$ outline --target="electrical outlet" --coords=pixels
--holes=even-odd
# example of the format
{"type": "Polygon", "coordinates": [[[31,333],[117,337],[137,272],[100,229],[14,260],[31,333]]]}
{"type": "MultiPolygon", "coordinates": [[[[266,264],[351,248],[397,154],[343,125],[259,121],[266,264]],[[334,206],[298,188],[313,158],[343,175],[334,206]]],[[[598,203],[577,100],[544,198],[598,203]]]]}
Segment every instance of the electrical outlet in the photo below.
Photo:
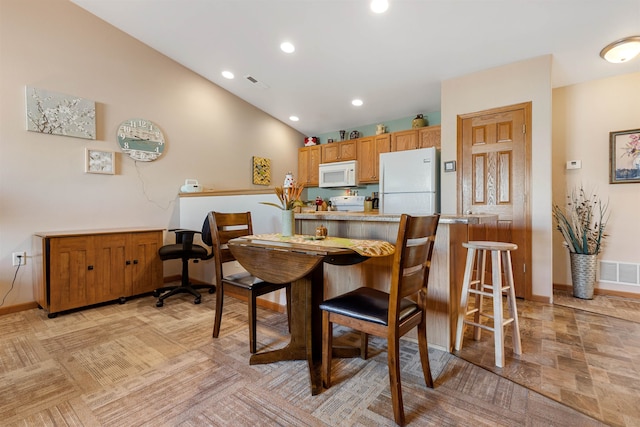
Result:
{"type": "Polygon", "coordinates": [[[24,265],[26,264],[26,252],[14,252],[12,255],[12,264],[13,266],[24,265]]]}

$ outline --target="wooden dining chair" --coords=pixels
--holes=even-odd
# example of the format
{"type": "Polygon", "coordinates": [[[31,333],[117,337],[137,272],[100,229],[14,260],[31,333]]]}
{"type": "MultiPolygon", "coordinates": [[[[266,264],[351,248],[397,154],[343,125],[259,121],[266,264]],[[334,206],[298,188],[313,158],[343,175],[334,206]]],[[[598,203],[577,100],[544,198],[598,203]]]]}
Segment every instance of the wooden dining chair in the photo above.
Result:
{"type": "Polygon", "coordinates": [[[361,355],[365,360],[367,356],[369,334],[387,339],[388,365],[390,385],[395,422],[402,427],[405,421],[401,389],[399,339],[417,325],[418,333],[418,343],[423,373],[427,387],[433,388],[433,381],[430,370],[426,332],[426,300],[429,273],[439,215],[425,216],[411,216],[403,214],[400,221],[392,267],[390,289],[389,293],[367,287],[361,287],[352,291],[327,300],[319,305],[323,312],[322,367],[322,377],[325,388],[331,387],[331,369],[333,341],[333,324],[337,323],[361,332],[361,355]]]}
{"type": "Polygon", "coordinates": [[[245,297],[248,302],[249,340],[251,353],[256,353],[256,299],[260,296],[281,289],[285,289],[288,321],[289,328],[291,308],[290,304],[291,298],[290,283],[278,284],[266,282],[245,271],[227,276],[223,275],[223,264],[236,260],[228,247],[227,242],[234,238],[253,234],[251,212],[233,213],[209,212],[208,217],[212,236],[215,265],[215,274],[217,289],[215,316],[213,331],[214,339],[219,336],[223,308],[224,292],[227,287],[233,287],[235,293],[245,297]]]}

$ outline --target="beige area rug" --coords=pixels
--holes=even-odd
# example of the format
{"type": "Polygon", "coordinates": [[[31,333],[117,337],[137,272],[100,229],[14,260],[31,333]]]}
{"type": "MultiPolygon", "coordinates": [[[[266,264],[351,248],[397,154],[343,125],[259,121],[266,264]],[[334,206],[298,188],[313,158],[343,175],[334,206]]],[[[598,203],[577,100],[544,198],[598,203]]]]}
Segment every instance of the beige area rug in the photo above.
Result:
{"type": "Polygon", "coordinates": [[[602,295],[594,295],[593,300],[587,300],[573,297],[571,291],[558,290],[554,290],[554,304],[586,311],[640,323],[640,299],[633,299],[614,296],[602,295]]]}

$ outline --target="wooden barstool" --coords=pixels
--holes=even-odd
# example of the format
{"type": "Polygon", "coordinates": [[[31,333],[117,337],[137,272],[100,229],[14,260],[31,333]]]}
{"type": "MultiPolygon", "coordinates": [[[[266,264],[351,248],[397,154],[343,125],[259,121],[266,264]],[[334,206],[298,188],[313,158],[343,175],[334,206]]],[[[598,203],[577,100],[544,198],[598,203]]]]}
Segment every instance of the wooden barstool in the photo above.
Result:
{"type": "Polygon", "coordinates": [[[513,275],[510,252],[517,249],[517,245],[512,243],[485,241],[471,241],[463,244],[467,249],[467,258],[461,293],[461,298],[458,317],[455,346],[455,350],[459,351],[462,346],[464,323],[474,326],[474,339],[479,341],[482,328],[493,332],[495,345],[495,365],[502,368],[505,362],[504,347],[504,326],[511,324],[512,328],[513,350],[515,354],[521,354],[521,344],[515,297],[513,275]],[[492,271],[490,284],[485,283],[485,272],[487,252],[491,252],[491,265],[492,271]],[[493,314],[483,312],[483,297],[491,297],[493,301],[493,314]],[[506,292],[509,317],[504,318],[502,299],[503,292],[506,292]],[[475,298],[475,307],[468,311],[468,298],[471,293],[475,298]],[[481,323],[481,315],[493,320],[493,325],[486,325],[481,323]],[[506,284],[502,284],[503,265],[506,284]],[[472,281],[474,270],[477,266],[476,279],[472,281]],[[473,320],[467,319],[467,315],[474,315],[473,320]]]}

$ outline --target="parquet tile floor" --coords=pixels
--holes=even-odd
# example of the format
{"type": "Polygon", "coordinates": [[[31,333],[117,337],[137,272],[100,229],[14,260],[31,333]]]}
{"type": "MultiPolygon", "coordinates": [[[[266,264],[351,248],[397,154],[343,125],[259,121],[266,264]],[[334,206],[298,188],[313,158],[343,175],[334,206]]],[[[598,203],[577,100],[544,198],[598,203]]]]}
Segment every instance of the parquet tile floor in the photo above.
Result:
{"type": "MultiPolygon", "coordinates": [[[[0,426],[393,426],[384,340],[373,338],[370,359],[337,359],[333,368],[334,386],[317,396],[310,395],[306,362],[299,361],[249,366],[246,304],[233,298],[226,299],[220,339],[211,339],[215,295],[205,294],[201,305],[193,305],[191,296],[177,296],[168,300],[163,308],[155,307],[155,298],[148,297],[62,314],[53,320],[37,309],[0,316],[0,426]]],[[[421,376],[418,346],[408,340],[401,345],[403,393],[409,426],[640,426],[640,365],[640,324],[566,307],[518,301],[524,354],[514,358],[507,343],[507,365],[501,370],[493,366],[492,334],[486,332],[478,343],[468,338],[458,356],[430,348],[430,361],[436,389],[427,389],[421,376]]],[[[280,347],[287,342],[286,315],[259,308],[258,313],[258,350],[280,347]]],[[[344,329],[336,333],[337,344],[357,343],[358,335],[344,329]]]]}

